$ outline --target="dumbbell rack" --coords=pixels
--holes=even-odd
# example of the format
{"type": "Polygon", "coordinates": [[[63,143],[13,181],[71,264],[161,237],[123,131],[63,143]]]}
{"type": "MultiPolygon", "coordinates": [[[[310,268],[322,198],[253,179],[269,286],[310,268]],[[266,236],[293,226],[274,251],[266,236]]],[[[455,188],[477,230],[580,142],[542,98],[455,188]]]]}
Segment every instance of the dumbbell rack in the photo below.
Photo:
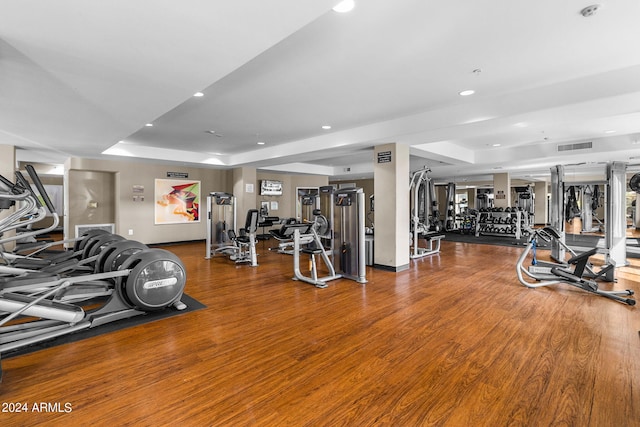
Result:
{"type": "Polygon", "coordinates": [[[477,237],[481,235],[494,236],[510,236],[519,239],[522,237],[525,224],[528,219],[523,211],[516,210],[514,211],[500,211],[478,212],[477,215],[475,235],[477,237]]]}

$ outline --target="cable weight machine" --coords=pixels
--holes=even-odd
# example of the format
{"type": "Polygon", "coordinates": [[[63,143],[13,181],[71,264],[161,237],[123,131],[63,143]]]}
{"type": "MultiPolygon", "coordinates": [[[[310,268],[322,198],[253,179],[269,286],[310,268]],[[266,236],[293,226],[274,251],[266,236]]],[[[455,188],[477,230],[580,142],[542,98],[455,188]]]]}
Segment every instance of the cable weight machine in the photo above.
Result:
{"type": "Polygon", "coordinates": [[[231,231],[235,233],[236,213],[236,199],[232,194],[221,192],[211,192],[207,197],[207,222],[206,251],[205,258],[209,260],[216,250],[221,247],[228,246],[233,244],[232,239],[229,233],[231,231]]]}
{"type": "Polygon", "coordinates": [[[551,187],[550,224],[559,234],[559,238],[551,240],[551,257],[558,262],[563,262],[566,254],[563,243],[566,243],[565,226],[567,203],[567,191],[570,186],[587,185],[599,185],[604,187],[605,197],[605,230],[604,247],[599,250],[605,254],[605,263],[612,263],[617,266],[623,266],[628,264],[626,257],[626,225],[625,208],[626,172],[626,163],[620,162],[611,162],[606,165],[605,176],[605,181],[580,182],[564,183],[564,166],[558,165],[551,168],[551,187]]]}

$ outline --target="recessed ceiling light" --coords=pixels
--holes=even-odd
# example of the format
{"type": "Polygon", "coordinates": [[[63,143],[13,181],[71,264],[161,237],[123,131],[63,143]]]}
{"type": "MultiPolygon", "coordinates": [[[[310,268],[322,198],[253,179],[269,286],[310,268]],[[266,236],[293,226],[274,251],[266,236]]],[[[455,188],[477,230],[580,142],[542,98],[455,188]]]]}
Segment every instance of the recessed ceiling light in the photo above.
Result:
{"type": "Polygon", "coordinates": [[[204,132],[210,134],[215,135],[216,131],[214,130],[207,130],[204,132]]]}
{"type": "Polygon", "coordinates": [[[502,145],[500,143],[496,143],[491,146],[496,147],[498,147],[502,145]]]}
{"type": "Polygon", "coordinates": [[[153,127],[153,124],[151,123],[146,123],[145,126],[148,127],[153,127]]]}
{"type": "Polygon", "coordinates": [[[611,134],[616,132],[616,130],[607,130],[603,133],[607,134],[611,134]]]}
{"type": "Polygon", "coordinates": [[[343,0],[335,6],[332,10],[339,13],[345,13],[350,11],[354,8],[355,4],[354,0],[343,0]]]}
{"type": "Polygon", "coordinates": [[[259,141],[258,140],[257,145],[265,145],[265,142],[261,141],[259,141]]]}
{"type": "Polygon", "coordinates": [[[519,122],[517,123],[516,123],[512,126],[523,128],[528,126],[528,124],[524,122],[519,122]]]}
{"type": "Polygon", "coordinates": [[[459,92],[459,95],[464,96],[469,96],[474,94],[476,92],[473,90],[466,90],[459,92]]]}
{"type": "Polygon", "coordinates": [[[324,125],[323,124],[322,129],[327,130],[331,129],[331,126],[329,125],[324,125]]]}
{"type": "Polygon", "coordinates": [[[200,92],[196,92],[193,96],[196,97],[200,97],[204,96],[204,93],[200,92]]]}

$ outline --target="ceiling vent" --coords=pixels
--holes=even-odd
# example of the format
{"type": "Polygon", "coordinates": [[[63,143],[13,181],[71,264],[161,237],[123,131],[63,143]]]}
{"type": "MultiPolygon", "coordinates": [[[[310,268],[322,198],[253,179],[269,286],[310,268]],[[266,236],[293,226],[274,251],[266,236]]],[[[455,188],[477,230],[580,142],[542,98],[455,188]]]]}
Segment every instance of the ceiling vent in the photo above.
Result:
{"type": "Polygon", "coordinates": [[[574,150],[591,149],[592,147],[592,142],[586,142],[582,143],[566,144],[556,146],[558,152],[570,151],[574,150]]]}

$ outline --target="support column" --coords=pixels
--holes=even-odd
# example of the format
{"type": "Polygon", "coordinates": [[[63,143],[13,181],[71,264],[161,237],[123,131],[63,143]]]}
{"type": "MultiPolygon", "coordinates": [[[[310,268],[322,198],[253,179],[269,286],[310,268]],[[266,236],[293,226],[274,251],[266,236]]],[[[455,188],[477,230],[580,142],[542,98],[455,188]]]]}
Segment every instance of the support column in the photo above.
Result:
{"type": "Polygon", "coordinates": [[[494,207],[498,208],[503,207],[501,208],[511,207],[511,194],[510,175],[506,173],[493,174],[493,181],[494,207]]]}
{"type": "Polygon", "coordinates": [[[255,209],[257,205],[257,195],[259,190],[257,187],[257,173],[255,168],[241,167],[233,170],[233,193],[236,198],[236,213],[237,219],[236,228],[244,228],[246,216],[249,209],[255,209]]]}
{"type": "MultiPolygon", "coordinates": [[[[556,229],[561,236],[560,240],[563,244],[565,241],[565,216],[564,211],[565,207],[564,202],[564,168],[561,164],[550,168],[551,176],[551,199],[549,217],[550,226],[556,229]]],[[[565,249],[555,239],[551,241],[551,257],[557,261],[561,262],[565,262],[565,249]]]]}
{"type": "Polygon", "coordinates": [[[375,211],[374,256],[374,266],[380,268],[398,272],[409,268],[410,236],[410,161],[409,146],[401,144],[393,143],[379,146],[374,149],[374,193],[376,198],[375,211]]]}
{"type": "Polygon", "coordinates": [[[544,225],[548,223],[547,200],[547,182],[536,182],[534,185],[534,193],[535,201],[534,208],[535,216],[534,223],[544,225]]]}
{"type": "Polygon", "coordinates": [[[468,208],[471,209],[475,209],[476,207],[476,198],[477,192],[476,188],[468,188],[467,190],[467,194],[468,208]]]}
{"type": "Polygon", "coordinates": [[[620,162],[607,163],[606,172],[608,184],[605,229],[605,247],[609,249],[607,261],[613,261],[617,267],[628,265],[626,257],[626,205],[625,201],[626,195],[626,163],[620,162]]]}

